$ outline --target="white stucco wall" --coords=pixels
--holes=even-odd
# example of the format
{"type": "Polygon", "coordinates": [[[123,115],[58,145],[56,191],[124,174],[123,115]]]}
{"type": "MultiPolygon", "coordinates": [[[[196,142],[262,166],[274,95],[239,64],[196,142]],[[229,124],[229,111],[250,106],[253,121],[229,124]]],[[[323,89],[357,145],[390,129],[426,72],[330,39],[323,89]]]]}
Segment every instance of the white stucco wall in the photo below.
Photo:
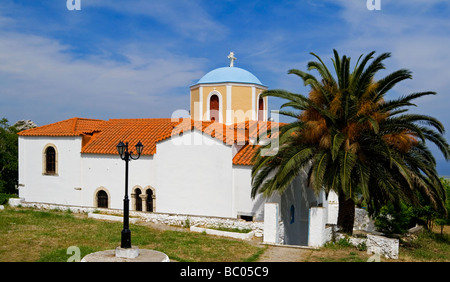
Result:
{"type": "Polygon", "coordinates": [[[257,208],[254,208],[255,201],[251,199],[251,167],[247,166],[233,165],[233,187],[234,209],[234,213],[237,217],[239,215],[256,216],[257,208]]]}
{"type": "Polygon", "coordinates": [[[231,146],[225,145],[220,141],[212,138],[208,135],[197,131],[193,131],[161,142],[157,144],[157,152],[155,156],[157,179],[157,203],[159,212],[228,217],[233,217],[232,190],[232,151],[231,146]]]}
{"type": "MultiPolygon", "coordinates": [[[[109,194],[109,208],[122,209],[125,190],[125,162],[117,155],[81,154],[81,137],[19,137],[19,185],[19,196],[30,202],[56,203],[65,205],[88,206],[95,206],[95,191],[102,186],[109,194]],[[57,175],[43,175],[43,150],[47,144],[54,144],[57,150],[57,175]]],[[[156,185],[154,163],[151,156],[141,156],[141,159],[129,162],[129,184],[130,210],[134,209],[131,205],[131,195],[133,187],[137,186],[144,187],[156,185]]]]}
{"type": "Polygon", "coordinates": [[[280,203],[280,197],[278,193],[274,193],[270,198],[266,198],[261,194],[257,194],[253,200],[251,197],[252,183],[252,179],[251,174],[252,166],[233,165],[233,184],[234,190],[233,194],[234,200],[235,205],[234,206],[235,216],[244,215],[249,215],[253,216],[256,221],[264,221],[264,206],[266,202],[275,203],[280,203]]]}
{"type": "MultiPolygon", "coordinates": [[[[123,209],[123,201],[125,193],[125,162],[117,155],[82,154],[82,161],[83,166],[82,175],[82,198],[79,205],[86,206],[94,206],[96,190],[101,187],[108,192],[110,201],[109,208],[123,209]]],[[[142,156],[137,160],[133,160],[129,162],[128,196],[130,199],[130,210],[134,210],[131,200],[131,194],[134,187],[139,186],[143,192],[144,187],[156,185],[155,174],[155,164],[152,156],[142,156]]]]}
{"type": "Polygon", "coordinates": [[[54,203],[65,204],[69,205],[78,204],[79,192],[75,188],[81,186],[81,160],[80,155],[81,141],[81,137],[54,137],[50,139],[45,137],[25,137],[19,136],[19,182],[20,186],[19,191],[19,196],[25,198],[26,201],[54,203]],[[43,150],[47,144],[52,144],[56,147],[57,153],[57,175],[47,175],[43,174],[43,150]]]}

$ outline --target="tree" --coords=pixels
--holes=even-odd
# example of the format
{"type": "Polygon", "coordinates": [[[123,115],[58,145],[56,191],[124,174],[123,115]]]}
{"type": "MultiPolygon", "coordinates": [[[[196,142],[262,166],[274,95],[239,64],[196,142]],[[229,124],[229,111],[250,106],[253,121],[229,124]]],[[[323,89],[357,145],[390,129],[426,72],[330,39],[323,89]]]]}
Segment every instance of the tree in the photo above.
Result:
{"type": "Polygon", "coordinates": [[[15,193],[15,185],[17,184],[18,174],[18,138],[17,134],[18,130],[13,126],[9,126],[7,118],[2,118],[0,121],[0,193],[7,193],[11,194],[15,193]]]}
{"type": "MultiPolygon", "coordinates": [[[[440,212],[435,220],[435,221],[439,226],[440,224],[441,229],[440,231],[441,235],[443,235],[443,231],[444,225],[450,225],[450,216],[448,213],[446,214],[442,212],[441,213],[440,212]]],[[[446,194],[447,196],[446,203],[445,203],[447,211],[449,211],[450,209],[450,180],[442,178],[441,177],[441,181],[445,188],[446,194]]]]}
{"type": "Polygon", "coordinates": [[[402,202],[419,204],[417,194],[422,195],[437,210],[445,210],[445,192],[437,174],[435,160],[427,146],[426,141],[434,143],[448,160],[450,154],[449,146],[443,136],[444,128],[440,121],[430,116],[407,113],[409,106],[415,106],[412,101],[423,96],[437,94],[433,92],[415,93],[392,100],[386,100],[386,95],[398,82],[412,78],[410,70],[400,69],[378,80],[373,77],[384,68],[383,61],[391,56],[388,52],[374,58],[375,51],[365,56],[361,55],[351,73],[349,56],[340,57],[335,49],[333,63],[335,73],[334,77],[320,57],[311,53],[317,60],[308,62],[308,71],[314,70],[318,72],[319,78],[297,69],[292,69],[287,73],[299,76],[310,89],[308,97],[279,89],[265,91],[262,96],[278,97],[287,100],[280,108],[291,107],[293,111],[281,110],[280,114],[296,119],[280,128],[279,150],[272,156],[264,156],[259,153],[268,146],[261,146],[254,159],[255,163],[252,170],[252,197],[259,193],[269,196],[276,191],[282,193],[299,173],[301,169],[307,169],[309,185],[318,193],[323,188],[327,194],[332,190],[338,194],[339,200],[338,225],[342,231],[351,234],[353,229],[355,202],[360,197],[367,203],[369,214],[377,213],[388,201],[398,209],[402,202]]]}

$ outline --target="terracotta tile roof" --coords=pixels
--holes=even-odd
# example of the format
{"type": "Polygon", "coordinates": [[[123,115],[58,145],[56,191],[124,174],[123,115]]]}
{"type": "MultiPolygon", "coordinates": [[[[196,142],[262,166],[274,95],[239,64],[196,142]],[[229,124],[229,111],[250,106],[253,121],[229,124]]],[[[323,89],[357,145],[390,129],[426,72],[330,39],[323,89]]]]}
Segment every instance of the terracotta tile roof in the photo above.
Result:
{"type": "Polygon", "coordinates": [[[101,131],[93,136],[83,144],[82,153],[93,154],[117,154],[116,145],[121,141],[129,143],[129,150],[133,151],[136,144],[141,141],[144,146],[142,155],[152,155],[156,153],[156,143],[167,138],[171,137],[174,127],[181,122],[172,122],[171,119],[111,119],[104,124],[101,131]]]}
{"type": "Polygon", "coordinates": [[[253,164],[253,160],[252,162],[253,157],[256,153],[259,147],[258,145],[254,146],[250,144],[245,144],[240,150],[234,157],[232,161],[234,165],[241,165],[252,166],[253,164]]]}
{"type": "Polygon", "coordinates": [[[264,132],[278,123],[266,122],[247,121],[230,125],[214,122],[208,122],[194,121],[188,118],[173,121],[169,118],[159,119],[111,119],[107,121],[90,119],[76,118],[70,119],[20,132],[19,135],[24,136],[82,136],[82,145],[81,152],[88,154],[117,154],[116,147],[119,141],[128,142],[132,151],[136,143],[141,141],[144,146],[143,155],[152,155],[156,153],[156,144],[161,141],[175,135],[192,130],[199,130],[219,140],[228,145],[232,145],[236,143],[239,145],[246,145],[233,157],[233,163],[240,165],[251,165],[251,160],[253,155],[257,148],[249,144],[251,138],[256,138],[258,133],[264,132]]]}
{"type": "MultiPolygon", "coordinates": [[[[267,130],[283,125],[283,123],[266,122],[248,121],[227,125],[221,123],[213,122],[209,122],[191,121],[192,126],[190,127],[200,130],[221,141],[228,145],[236,143],[243,145],[247,143],[252,139],[256,139],[259,134],[261,134],[263,138],[265,133],[267,136],[267,130]]],[[[269,132],[268,137],[272,136],[269,132]]],[[[187,127],[183,127],[185,131],[187,127]]],[[[274,137],[276,136],[272,134],[274,137]]]]}
{"type": "Polygon", "coordinates": [[[263,138],[265,137],[264,135],[269,136],[267,137],[273,136],[273,137],[277,136],[272,134],[271,135],[270,130],[276,130],[274,131],[278,133],[278,128],[286,123],[267,122],[259,121],[244,121],[246,122],[236,123],[232,125],[235,129],[241,132],[249,132],[245,134],[247,134],[249,138],[255,138],[259,137],[263,138]]]}
{"type": "Polygon", "coordinates": [[[95,119],[75,118],[70,119],[66,120],[55,123],[34,128],[26,130],[19,132],[19,135],[24,136],[79,136],[83,134],[90,133],[100,130],[105,121],[95,119]]]}

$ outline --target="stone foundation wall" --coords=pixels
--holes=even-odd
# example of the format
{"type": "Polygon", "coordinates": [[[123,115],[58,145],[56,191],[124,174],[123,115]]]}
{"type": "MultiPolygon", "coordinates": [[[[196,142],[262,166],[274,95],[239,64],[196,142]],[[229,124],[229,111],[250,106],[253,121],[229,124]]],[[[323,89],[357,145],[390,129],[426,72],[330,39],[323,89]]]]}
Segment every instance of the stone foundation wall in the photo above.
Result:
{"type": "Polygon", "coordinates": [[[219,228],[217,227],[244,229],[250,229],[256,233],[254,233],[256,237],[263,237],[264,223],[262,222],[249,222],[239,219],[228,218],[212,217],[199,216],[187,215],[169,214],[151,213],[145,213],[133,211],[129,215],[138,216],[147,222],[170,225],[175,226],[181,226],[185,227],[196,226],[219,228]]]}

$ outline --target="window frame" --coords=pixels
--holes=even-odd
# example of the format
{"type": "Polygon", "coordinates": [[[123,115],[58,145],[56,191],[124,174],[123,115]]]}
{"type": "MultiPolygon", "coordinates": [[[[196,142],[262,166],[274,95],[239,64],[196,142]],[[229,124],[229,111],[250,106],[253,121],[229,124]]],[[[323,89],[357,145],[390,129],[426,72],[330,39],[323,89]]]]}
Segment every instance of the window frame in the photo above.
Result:
{"type": "Polygon", "coordinates": [[[97,208],[102,208],[104,207],[99,207],[98,197],[98,193],[101,191],[105,192],[107,196],[107,205],[109,206],[105,207],[109,209],[111,205],[111,198],[110,193],[108,189],[102,186],[100,186],[94,191],[93,198],[94,204],[93,206],[97,208]]]}
{"type": "Polygon", "coordinates": [[[109,198],[108,194],[105,190],[101,189],[102,190],[97,191],[96,195],[97,205],[96,207],[99,208],[108,208],[109,206],[109,198]],[[100,193],[104,193],[104,195],[99,195],[100,193]],[[106,206],[102,206],[105,204],[106,204],[106,206]],[[101,196],[101,200],[100,198],[101,196]]]}
{"type": "Polygon", "coordinates": [[[54,176],[58,176],[58,151],[56,145],[49,143],[44,146],[42,153],[42,173],[43,175],[54,176]],[[54,171],[49,171],[48,168],[48,152],[47,152],[49,148],[52,148],[54,151],[54,171]]]}
{"type": "Polygon", "coordinates": [[[219,119],[220,107],[220,99],[218,95],[216,94],[214,94],[209,97],[209,105],[210,121],[219,122],[220,118],[219,119]],[[214,102],[214,106],[217,106],[217,109],[214,108],[213,110],[212,106],[214,102]],[[213,102],[213,100],[216,96],[217,97],[217,101],[215,98],[213,102]]]}
{"type": "Polygon", "coordinates": [[[211,110],[210,108],[211,98],[214,94],[215,95],[217,96],[219,100],[218,119],[216,122],[223,123],[223,102],[222,95],[219,91],[215,90],[213,90],[208,94],[206,102],[206,110],[205,115],[206,113],[206,117],[205,121],[211,121],[211,110]]]}
{"type": "Polygon", "coordinates": [[[146,186],[144,189],[147,196],[146,202],[147,200],[146,209],[147,207],[146,211],[149,212],[156,212],[156,189],[151,186],[146,186]],[[151,202],[151,210],[149,210],[149,206],[148,202],[151,202]],[[151,193],[148,192],[150,191],[151,193]]]}

